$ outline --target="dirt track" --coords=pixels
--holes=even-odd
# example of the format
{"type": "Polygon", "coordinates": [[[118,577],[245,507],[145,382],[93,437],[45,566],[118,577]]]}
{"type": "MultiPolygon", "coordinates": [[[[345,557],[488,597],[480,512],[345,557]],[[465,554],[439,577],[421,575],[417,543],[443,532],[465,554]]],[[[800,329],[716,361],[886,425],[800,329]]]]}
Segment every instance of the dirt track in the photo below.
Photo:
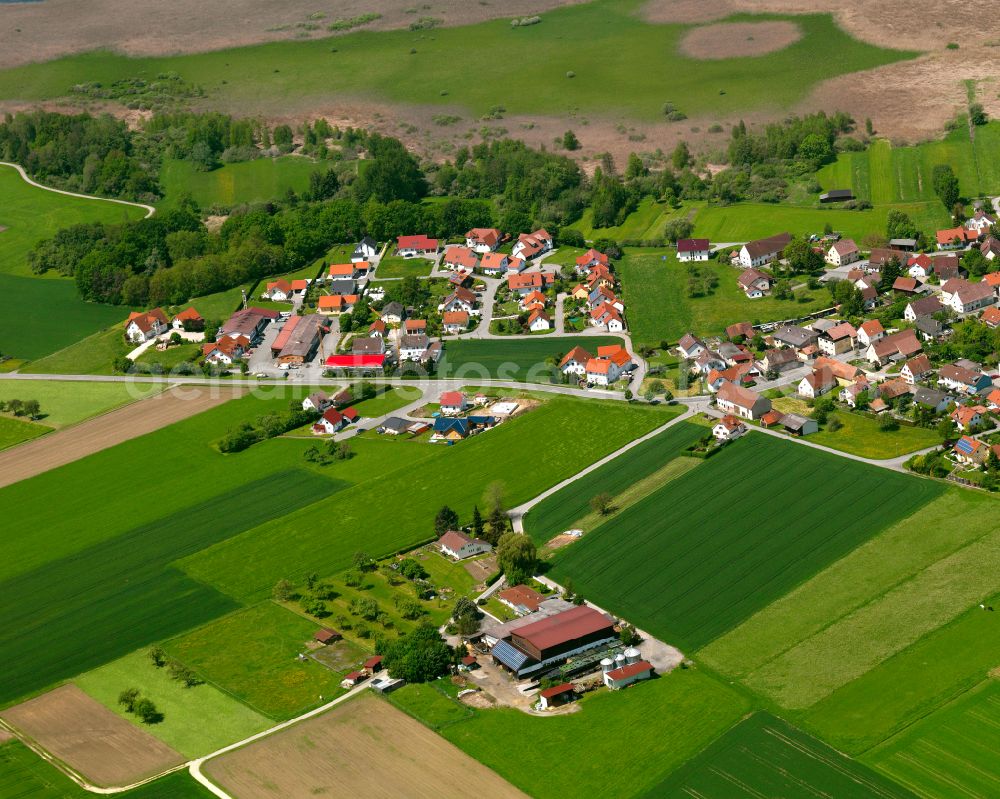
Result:
{"type": "Polygon", "coordinates": [[[688,57],[701,60],[716,60],[736,57],[757,56],[783,49],[801,39],[801,30],[796,24],[786,21],[772,22],[722,23],[693,28],[682,39],[680,49],[688,57]]]}
{"type": "Polygon", "coordinates": [[[67,685],[4,711],[2,718],[59,759],[97,785],[113,787],[127,785],[161,772],[185,761],[181,755],[148,733],[115,714],[73,685],[67,685]]]}
{"type": "Polygon", "coordinates": [[[494,799],[527,799],[524,794],[434,732],[381,699],[367,693],[314,718],[207,763],[203,772],[230,794],[245,799],[266,799],[320,795],[333,799],[351,799],[360,795],[376,799],[404,796],[414,799],[457,799],[470,796],[482,796],[494,799]]]}
{"type": "Polygon", "coordinates": [[[225,387],[214,396],[207,387],[186,386],[171,389],[148,399],[142,400],[58,432],[52,433],[0,452],[0,487],[6,486],[76,460],[90,454],[153,431],[201,412],[233,398],[236,387],[225,387]]]}

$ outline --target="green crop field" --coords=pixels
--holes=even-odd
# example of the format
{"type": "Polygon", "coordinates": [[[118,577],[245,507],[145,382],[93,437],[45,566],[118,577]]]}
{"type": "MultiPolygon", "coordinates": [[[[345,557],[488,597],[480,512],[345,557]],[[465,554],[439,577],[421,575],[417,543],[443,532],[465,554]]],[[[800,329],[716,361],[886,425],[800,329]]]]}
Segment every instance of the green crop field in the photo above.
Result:
{"type": "Polygon", "coordinates": [[[58,428],[70,425],[140,399],[144,399],[163,391],[163,385],[147,383],[94,383],[74,381],[40,380],[23,381],[8,380],[0,382],[0,402],[16,398],[23,400],[35,399],[39,401],[41,408],[40,419],[45,425],[58,428]]]}
{"type": "MultiPolygon", "coordinates": [[[[751,58],[695,60],[680,54],[680,38],[695,26],[650,24],[641,18],[639,0],[600,1],[546,12],[542,24],[513,29],[506,18],[468,26],[422,31],[357,32],[331,39],[285,42],[173,57],[131,58],[105,51],[88,53],[0,72],[0,99],[43,100],[65,96],[76,83],[96,81],[107,85],[118,79],[172,72],[204,87],[211,105],[251,115],[281,105],[288,112],[339,94],[453,107],[456,100],[478,117],[500,103],[512,114],[604,113],[611,106],[630,118],[661,119],[663,102],[672,101],[688,115],[728,115],[742,110],[788,108],[807,97],[814,84],[832,77],[913,57],[917,54],[877,48],[852,39],[826,14],[786,17],[801,29],[802,39],[779,51],[751,58]],[[591,51],[620,54],[617,59],[590,59],[578,45],[585,40],[591,51]],[[483,48],[498,52],[517,51],[518,59],[481,59],[483,48]]],[[[770,16],[732,18],[757,21],[783,18],[770,16]]]]}
{"type": "MultiPolygon", "coordinates": [[[[116,323],[98,332],[93,333],[23,367],[21,371],[28,373],[53,374],[111,374],[114,359],[127,353],[132,347],[125,342],[123,334],[123,321],[121,309],[116,309],[115,318],[116,323]]],[[[0,284],[4,280],[0,276],[0,284]]]]}
{"type": "Polygon", "coordinates": [[[939,486],[765,436],[753,434],[632,506],[556,556],[554,571],[556,580],[570,576],[581,591],[598,604],[621,613],[640,626],[686,650],[701,648],[894,521],[914,512],[940,492],[939,486]],[[788,475],[768,481],[766,510],[761,514],[747,512],[747,474],[788,475]],[[868,481],[876,481],[894,500],[890,504],[869,489],[868,481]]]}
{"type": "Polygon", "coordinates": [[[414,386],[401,386],[396,388],[387,387],[376,396],[372,398],[355,404],[355,408],[362,417],[377,417],[393,412],[404,406],[417,401],[421,398],[422,392],[414,386]]]}
{"type": "Polygon", "coordinates": [[[0,274],[30,276],[31,272],[26,261],[27,254],[37,241],[54,235],[60,228],[84,222],[101,222],[112,223],[144,217],[146,211],[137,207],[102,200],[71,197],[35,187],[24,181],[14,168],[0,165],[0,197],[4,198],[0,210],[0,274]]]}
{"type": "Polygon", "coordinates": [[[430,684],[409,684],[391,694],[390,699],[391,703],[427,726],[437,731],[456,723],[473,717],[474,711],[445,692],[451,685],[447,683],[441,686],[440,681],[430,684]]]}
{"type": "Polygon", "coordinates": [[[354,552],[363,549],[376,558],[433,538],[433,516],[445,504],[455,509],[463,519],[469,519],[474,503],[485,508],[484,489],[493,482],[503,485],[507,506],[516,506],[667,420],[661,408],[629,406],[624,403],[554,397],[529,413],[452,447],[439,447],[420,442],[369,441],[373,449],[386,454],[385,468],[367,480],[358,479],[347,464],[354,486],[301,511],[210,548],[180,563],[188,574],[244,601],[265,598],[278,578],[300,579],[309,573],[332,574],[347,568],[354,552]],[[481,479],[454,480],[455,474],[483,474],[481,479]],[[600,428],[601,436],[577,435],[575,431],[600,428]],[[527,468],[525,442],[531,442],[527,451],[538,455],[527,468]],[[337,536],[329,535],[330,520],[335,519],[337,536]]]}
{"type": "Polygon", "coordinates": [[[1000,747],[1000,683],[990,680],[955,703],[920,721],[895,738],[866,757],[866,761],[921,796],[942,797],[992,797],[1000,795],[1000,759],[996,756],[1000,747]]]}
{"type": "Polygon", "coordinates": [[[813,799],[819,795],[841,799],[901,799],[915,796],[862,764],[845,757],[825,744],[768,713],[758,712],[733,728],[647,794],[644,799],[681,799],[694,796],[704,799],[760,799],[764,797],[781,797],[785,799],[813,799]]]}
{"type": "Polygon", "coordinates": [[[28,359],[40,358],[70,345],[100,329],[124,320],[127,313],[120,307],[80,301],[74,282],[68,280],[32,278],[0,273],[0,352],[10,356],[28,359]]]}
{"type": "Polygon", "coordinates": [[[444,727],[441,735],[530,795],[542,799],[587,799],[612,793],[625,798],[652,788],[670,772],[739,720],[749,707],[745,696],[698,670],[680,670],[616,694],[604,691],[585,696],[579,703],[579,712],[541,719],[514,709],[475,710],[473,718],[444,727]],[[567,756],[567,741],[586,747],[586,756],[567,756]]]}
{"type": "Polygon", "coordinates": [[[187,757],[192,758],[202,756],[261,731],[272,724],[269,720],[207,683],[187,688],[171,678],[167,667],[155,667],[146,650],[140,650],[73,679],[73,683],[112,711],[133,723],[140,724],[135,716],[125,712],[117,700],[121,690],[135,688],[154,701],[164,720],[154,725],[144,725],[144,729],[187,757]]]}
{"type": "Polygon", "coordinates": [[[0,449],[4,449],[35,438],[50,432],[52,428],[26,420],[0,414],[0,449]]]}
{"type": "Polygon", "coordinates": [[[270,602],[265,602],[220,619],[163,644],[167,653],[197,672],[199,676],[262,713],[277,719],[292,717],[339,694],[341,675],[310,659],[299,661],[296,656],[303,651],[320,625],[270,602]]]}
{"type": "Polygon", "coordinates": [[[377,280],[402,278],[410,276],[426,277],[432,272],[433,264],[430,260],[423,258],[405,258],[398,256],[387,255],[379,263],[375,271],[374,279],[377,280]]]}
{"type": "Polygon", "coordinates": [[[658,345],[662,340],[677,341],[686,331],[704,335],[722,333],[726,326],[736,321],[758,322],[789,319],[831,305],[827,289],[806,292],[810,301],[780,300],[769,297],[749,300],[736,283],[739,271],[715,260],[699,264],[699,268],[712,273],[718,278],[718,285],[713,294],[694,298],[688,296],[689,273],[687,264],[680,264],[673,253],[644,250],[630,250],[616,265],[622,288],[621,296],[626,306],[626,320],[634,342],[638,344],[658,345]]]}
{"type": "MultiPolygon", "coordinates": [[[[43,759],[19,741],[11,741],[0,745],[0,795],[6,799],[92,799],[95,794],[83,789],[49,762],[43,759]]],[[[115,795],[124,799],[211,799],[214,795],[194,780],[187,771],[178,771],[147,784],[115,795]]]]}
{"type": "Polygon", "coordinates": [[[149,524],[140,525],[122,535],[3,582],[0,597],[0,655],[8,664],[0,694],[2,703],[142,646],[223,614],[237,606],[231,599],[189,578],[169,565],[172,561],[265,521],[291,512],[337,486],[317,475],[298,470],[290,470],[256,482],[244,482],[236,492],[231,485],[205,502],[184,507],[149,524]],[[88,644],[96,639],[104,642],[99,649],[88,644]]]}
{"type": "MultiPolygon", "coordinates": [[[[525,530],[539,546],[557,534],[571,528],[574,522],[588,514],[591,500],[596,494],[605,492],[616,496],[663,467],[679,454],[681,450],[704,434],[704,428],[681,421],[654,437],[642,443],[540,502],[524,518],[525,530]]],[[[671,409],[679,413],[682,406],[675,406],[671,409]]]]}
{"type": "Polygon", "coordinates": [[[621,343],[621,339],[614,336],[591,337],[581,336],[577,337],[497,339],[489,340],[463,339],[446,342],[443,356],[438,366],[437,373],[439,377],[464,379],[473,382],[477,380],[492,379],[540,383],[559,382],[557,367],[545,362],[553,357],[556,362],[567,352],[577,345],[595,355],[599,346],[621,343]]]}
{"type": "Polygon", "coordinates": [[[303,157],[286,156],[279,158],[263,158],[251,161],[227,164],[208,172],[198,170],[192,162],[172,159],[165,159],[160,174],[160,183],[165,197],[160,205],[165,208],[173,207],[184,193],[189,193],[205,212],[215,206],[230,208],[237,205],[281,199],[290,188],[300,194],[308,188],[309,175],[314,171],[328,168],[303,157]]]}
{"type": "Polygon", "coordinates": [[[958,176],[962,195],[972,197],[1000,192],[1000,171],[995,158],[996,147],[1000,142],[1000,123],[992,122],[976,129],[974,142],[970,140],[968,129],[964,125],[948,134],[943,140],[927,142],[918,145],[893,147],[887,140],[878,140],[865,152],[839,154],[836,162],[822,168],[816,176],[823,189],[852,188],[858,198],[868,200],[877,206],[892,203],[913,203],[924,201],[943,210],[934,193],[932,183],[933,167],[939,164],[949,164],[958,176]]]}
{"type": "Polygon", "coordinates": [[[880,741],[899,725],[925,712],[981,676],[1000,655],[993,646],[972,647],[972,642],[984,641],[977,619],[965,619],[968,608],[994,594],[997,586],[984,564],[997,560],[1000,534],[991,522],[997,502],[989,496],[952,489],[900,520],[701,651],[700,656],[716,669],[738,678],[787,707],[813,707],[807,716],[809,725],[838,746],[856,753],[880,741]],[[947,639],[964,663],[948,655],[947,639]],[[933,651],[940,653],[933,659],[913,653],[933,651]]]}

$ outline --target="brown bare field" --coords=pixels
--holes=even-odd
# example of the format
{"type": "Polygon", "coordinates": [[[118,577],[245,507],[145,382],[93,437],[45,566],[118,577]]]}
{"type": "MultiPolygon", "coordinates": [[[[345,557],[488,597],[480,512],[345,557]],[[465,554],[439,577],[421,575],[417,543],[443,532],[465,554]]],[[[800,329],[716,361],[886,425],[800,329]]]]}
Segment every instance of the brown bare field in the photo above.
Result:
{"type": "Polygon", "coordinates": [[[444,25],[465,25],[490,19],[529,15],[585,0],[504,0],[500,2],[472,2],[468,0],[433,0],[420,4],[407,0],[286,0],[280,4],[264,0],[217,0],[207,3],[196,0],[87,0],[46,0],[42,3],[0,4],[0,69],[32,62],[49,60],[68,54],[106,48],[131,55],[169,55],[222,49],[278,40],[331,36],[326,27],[335,20],[352,18],[367,13],[380,13],[383,17],[362,27],[366,30],[403,29],[419,17],[430,16],[441,20],[444,25]]]}
{"type": "Polygon", "coordinates": [[[243,389],[236,386],[223,386],[213,392],[208,386],[186,386],[169,389],[164,392],[86,421],[0,452],[0,487],[12,484],[176,422],[220,404],[243,393],[243,389]]]}
{"type": "Polygon", "coordinates": [[[113,787],[129,785],[183,763],[184,757],[148,733],[112,712],[73,685],[66,685],[1,712],[2,719],[58,759],[96,785],[113,787]]]}
{"type": "Polygon", "coordinates": [[[392,799],[403,795],[412,799],[454,799],[479,795],[495,799],[525,799],[525,795],[462,751],[387,702],[366,693],[325,713],[207,763],[202,771],[227,792],[242,799],[266,799],[320,795],[332,799],[361,797],[392,799]]]}
{"type": "Polygon", "coordinates": [[[783,49],[801,39],[801,29],[793,23],[785,21],[752,23],[721,23],[694,28],[685,35],[680,43],[680,49],[687,57],[702,60],[716,60],[737,57],[747,57],[763,55],[783,49]]]}

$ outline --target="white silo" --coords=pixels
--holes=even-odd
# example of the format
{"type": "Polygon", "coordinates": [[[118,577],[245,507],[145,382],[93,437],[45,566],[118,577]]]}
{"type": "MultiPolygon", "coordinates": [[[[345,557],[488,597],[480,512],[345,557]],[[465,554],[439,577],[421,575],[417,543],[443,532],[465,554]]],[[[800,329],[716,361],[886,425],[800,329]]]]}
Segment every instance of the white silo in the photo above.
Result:
{"type": "Polygon", "coordinates": [[[626,665],[626,658],[624,654],[620,653],[615,657],[615,667],[620,668],[626,665]]]}
{"type": "Polygon", "coordinates": [[[606,674],[614,668],[614,662],[611,658],[607,658],[602,659],[600,663],[602,671],[602,674],[606,674]]]}
{"type": "Polygon", "coordinates": [[[638,649],[631,647],[626,649],[623,653],[628,664],[633,664],[637,662],[641,659],[641,655],[638,649]]]}

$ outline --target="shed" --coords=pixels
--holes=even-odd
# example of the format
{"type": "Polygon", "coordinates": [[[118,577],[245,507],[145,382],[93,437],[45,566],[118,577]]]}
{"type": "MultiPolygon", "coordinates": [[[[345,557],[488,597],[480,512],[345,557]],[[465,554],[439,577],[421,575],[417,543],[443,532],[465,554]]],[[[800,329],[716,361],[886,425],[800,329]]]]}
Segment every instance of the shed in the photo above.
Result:
{"type": "Polygon", "coordinates": [[[547,709],[572,701],[576,698],[575,686],[571,683],[563,683],[542,690],[539,694],[539,699],[542,709],[547,709]]]}
{"type": "Polygon", "coordinates": [[[326,645],[340,639],[341,635],[337,632],[328,628],[322,628],[314,632],[313,639],[321,644],[326,645]]]}
{"type": "Polygon", "coordinates": [[[819,199],[821,203],[828,203],[849,201],[855,199],[851,189],[833,189],[821,194],[819,199]]]}

